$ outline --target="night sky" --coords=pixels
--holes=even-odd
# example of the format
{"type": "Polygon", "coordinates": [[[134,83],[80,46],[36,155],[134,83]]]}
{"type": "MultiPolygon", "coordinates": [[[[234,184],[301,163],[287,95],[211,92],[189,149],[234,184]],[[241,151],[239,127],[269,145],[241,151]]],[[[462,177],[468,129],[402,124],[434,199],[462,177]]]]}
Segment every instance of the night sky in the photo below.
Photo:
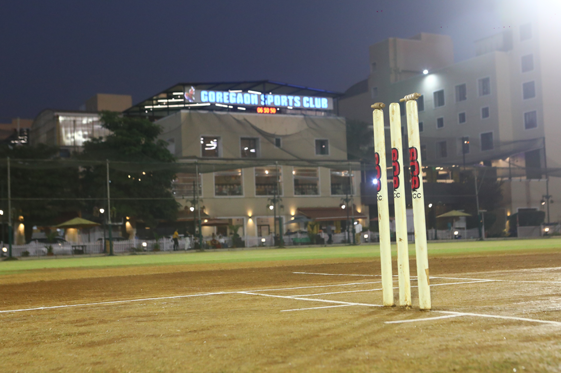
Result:
{"type": "Polygon", "coordinates": [[[75,110],[95,93],[132,94],[134,104],[178,82],[233,81],[266,79],[328,90],[342,91],[368,76],[368,46],[392,36],[406,38],[421,32],[449,34],[454,40],[456,61],[475,56],[474,40],[496,33],[502,25],[500,7],[495,0],[393,0],[377,1],[355,0],[291,0],[275,1],[261,0],[137,1],[103,0],[88,1],[34,0],[3,1],[0,11],[0,123],[9,122],[14,117],[33,118],[44,108],[75,110]]]}

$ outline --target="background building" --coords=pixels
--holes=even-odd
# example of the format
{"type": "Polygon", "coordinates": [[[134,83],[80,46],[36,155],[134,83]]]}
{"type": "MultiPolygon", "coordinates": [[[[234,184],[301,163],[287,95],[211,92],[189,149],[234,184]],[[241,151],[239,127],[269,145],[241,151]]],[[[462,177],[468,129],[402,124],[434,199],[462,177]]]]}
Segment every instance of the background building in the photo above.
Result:
{"type": "Polygon", "coordinates": [[[524,209],[550,209],[550,220],[561,221],[561,205],[549,203],[561,186],[558,169],[561,150],[556,144],[561,131],[556,100],[560,73],[561,55],[558,49],[560,35],[551,31],[557,27],[549,15],[541,14],[533,18],[528,15],[524,20],[504,27],[501,32],[476,42],[476,57],[453,64],[453,47],[449,36],[422,33],[409,39],[391,38],[371,46],[369,55],[370,73],[369,77],[351,87],[339,101],[339,113],[344,117],[371,123],[371,104],[380,101],[389,104],[414,91],[424,95],[418,100],[421,131],[422,155],[426,165],[443,167],[438,171],[437,180],[445,183],[454,181],[452,166],[475,165],[494,166],[494,176],[503,181],[503,217],[524,209]]]}

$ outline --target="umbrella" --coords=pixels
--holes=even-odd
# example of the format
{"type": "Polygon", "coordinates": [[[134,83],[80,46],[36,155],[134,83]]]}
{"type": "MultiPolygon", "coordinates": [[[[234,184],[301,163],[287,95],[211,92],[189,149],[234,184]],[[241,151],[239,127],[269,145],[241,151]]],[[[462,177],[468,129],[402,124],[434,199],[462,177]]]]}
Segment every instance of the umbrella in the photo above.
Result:
{"type": "Polygon", "coordinates": [[[100,224],[98,223],[77,217],[78,218],[75,218],[60,224],[55,227],[60,228],[64,228],[62,229],[71,228],[86,228],[90,227],[99,226],[100,224]]]}
{"type": "Polygon", "coordinates": [[[286,222],[285,225],[295,223],[308,222],[312,220],[303,216],[296,216],[295,218],[286,222]]]}
{"type": "Polygon", "coordinates": [[[437,218],[459,217],[464,217],[471,216],[473,215],[460,211],[456,210],[452,210],[441,215],[437,216],[437,218]]]}

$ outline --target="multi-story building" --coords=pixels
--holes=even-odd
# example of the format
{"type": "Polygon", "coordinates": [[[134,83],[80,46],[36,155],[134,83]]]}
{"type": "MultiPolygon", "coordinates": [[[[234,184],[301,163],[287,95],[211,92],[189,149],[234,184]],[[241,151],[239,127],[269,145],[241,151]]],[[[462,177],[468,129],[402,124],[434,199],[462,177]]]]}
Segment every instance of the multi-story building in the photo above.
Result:
{"type": "Polygon", "coordinates": [[[347,158],[346,126],[345,119],[336,115],[338,93],[266,81],[255,82],[179,84],[126,110],[125,115],[149,117],[164,128],[160,138],[169,144],[169,149],[176,157],[180,165],[197,163],[199,172],[179,173],[173,189],[178,201],[187,212],[198,185],[206,218],[203,227],[203,235],[214,233],[229,234],[228,226],[235,225],[243,227],[239,234],[248,237],[266,237],[279,229],[295,231],[301,227],[289,222],[297,216],[303,216],[344,230],[347,223],[347,211],[340,208],[343,199],[354,195],[354,206],[349,210],[352,218],[364,225],[368,225],[368,209],[360,204],[360,192],[357,183],[360,179],[360,168],[358,162],[349,162],[347,158]],[[271,199],[280,197],[282,209],[270,209],[271,199]]]}
{"type": "Polygon", "coordinates": [[[352,86],[339,101],[339,112],[342,116],[370,123],[372,112],[370,105],[375,102],[392,103],[413,92],[423,94],[418,101],[422,148],[422,156],[426,165],[444,166],[441,173],[450,174],[446,167],[478,164],[497,167],[498,177],[503,179],[503,215],[509,215],[522,209],[547,209],[551,221],[561,221],[561,205],[551,203],[551,199],[560,198],[561,182],[558,170],[561,150],[557,143],[561,130],[558,113],[557,86],[561,79],[561,54],[557,48],[561,40],[561,31],[558,23],[550,13],[538,12],[534,15],[527,14],[501,28],[500,32],[476,42],[476,57],[454,64],[452,40],[447,36],[422,33],[409,39],[391,38],[370,46],[369,60],[371,71],[367,79],[352,86]]]}

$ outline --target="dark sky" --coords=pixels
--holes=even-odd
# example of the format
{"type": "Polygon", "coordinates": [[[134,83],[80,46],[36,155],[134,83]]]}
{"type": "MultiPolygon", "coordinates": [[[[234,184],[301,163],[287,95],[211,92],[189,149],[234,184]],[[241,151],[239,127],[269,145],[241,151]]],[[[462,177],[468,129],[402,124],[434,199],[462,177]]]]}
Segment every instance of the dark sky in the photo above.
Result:
{"type": "Polygon", "coordinates": [[[44,108],[76,109],[95,93],[131,94],[135,103],[179,82],[256,80],[266,79],[323,89],[342,91],[368,75],[368,46],[392,36],[406,38],[421,32],[444,33],[453,37],[456,61],[474,57],[473,41],[497,32],[492,28],[502,26],[499,7],[494,0],[386,0],[382,1],[352,0],[197,0],[124,1],[114,0],[45,1],[5,0],[0,8],[0,122],[9,122],[14,117],[33,118],[44,108]]]}

